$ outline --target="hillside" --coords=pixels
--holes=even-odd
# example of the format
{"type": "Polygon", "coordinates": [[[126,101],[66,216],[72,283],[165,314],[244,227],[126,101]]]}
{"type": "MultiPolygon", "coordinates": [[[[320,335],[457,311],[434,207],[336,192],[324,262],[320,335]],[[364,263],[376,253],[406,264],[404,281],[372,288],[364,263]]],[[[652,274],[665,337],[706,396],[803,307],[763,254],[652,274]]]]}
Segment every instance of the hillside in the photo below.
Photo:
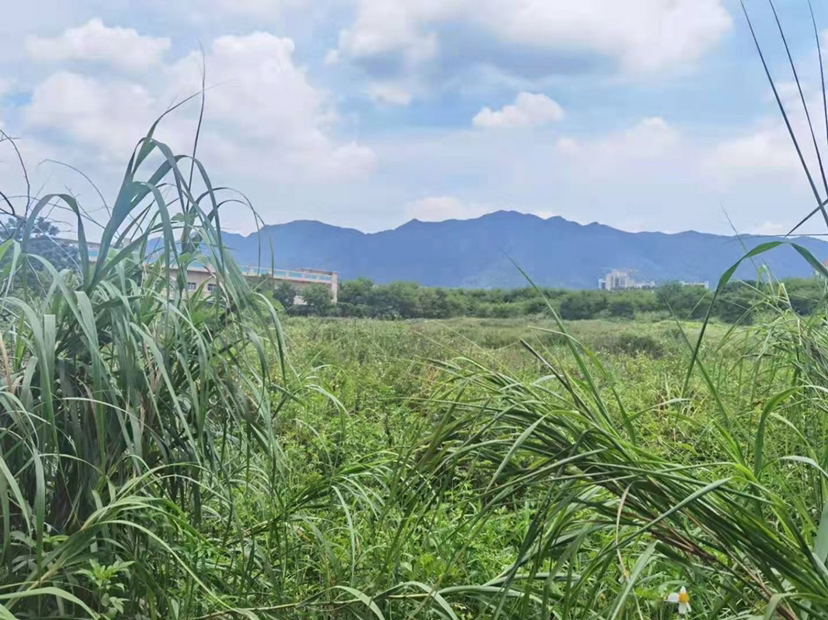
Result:
{"type": "MultiPolygon", "coordinates": [[[[411,221],[395,229],[371,234],[312,221],[299,221],[266,227],[251,236],[225,234],[225,243],[241,264],[274,264],[280,267],[311,267],[338,271],[344,280],[364,276],[381,283],[399,280],[413,281],[429,286],[488,288],[524,286],[525,280],[513,263],[517,263],[540,285],[581,289],[597,287],[597,280],[612,268],[633,269],[640,280],[707,280],[712,283],[749,248],[770,239],[766,237],[732,237],[694,232],[670,234],[655,232],[630,233],[597,223],[582,225],[560,217],[542,218],[510,211],[501,211],[470,220],[449,220],[441,222],[411,221]]],[[[792,248],[781,247],[763,257],[777,278],[807,276],[813,271],[792,248]]],[[[828,257],[828,243],[811,238],[798,240],[821,260],[828,257]]],[[[750,263],[743,266],[738,275],[743,278],[755,277],[756,267],[750,263]]]]}

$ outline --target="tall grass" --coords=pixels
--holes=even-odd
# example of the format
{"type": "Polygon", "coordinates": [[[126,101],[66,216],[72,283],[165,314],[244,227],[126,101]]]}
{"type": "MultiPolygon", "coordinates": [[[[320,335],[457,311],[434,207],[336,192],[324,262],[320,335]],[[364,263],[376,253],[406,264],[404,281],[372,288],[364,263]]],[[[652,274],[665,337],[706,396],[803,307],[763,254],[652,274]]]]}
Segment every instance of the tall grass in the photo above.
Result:
{"type": "MultiPolygon", "coordinates": [[[[755,377],[775,376],[764,389],[752,390],[758,405],[746,412],[715,405],[703,454],[694,452],[692,438],[642,444],[624,422],[624,403],[614,403],[612,391],[597,389],[589,377],[588,352],[575,345],[583,364],[581,372],[564,371],[538,350],[532,350],[549,373],[529,383],[465,360],[450,363],[446,412],[429,443],[427,462],[435,474],[475,468],[483,479],[481,522],[522,496],[539,500],[515,563],[501,576],[505,584],[523,583],[526,609],[571,618],[612,617],[639,606],[644,617],[653,617],[663,605],[664,589],[685,582],[694,594],[699,617],[746,617],[753,614],[788,617],[828,617],[827,528],[825,524],[826,479],[825,424],[815,412],[824,410],[825,368],[811,363],[825,355],[824,324],[791,325],[788,313],[762,328],[772,340],[773,349],[753,351],[743,362],[754,366],[736,390],[748,392],[755,377]]],[[[680,426],[693,400],[659,404],[660,415],[652,424],[680,426]]],[[[724,401],[714,380],[706,381],[715,401],[724,401]]],[[[645,429],[626,413],[638,435],[645,429]]],[[[669,437],[671,428],[656,429],[669,437]]]]}
{"type": "MultiPolygon", "coordinates": [[[[805,322],[784,305],[784,290],[770,284],[761,305],[778,310],[744,339],[735,328],[729,336],[729,353],[737,356],[723,369],[709,368],[703,348],[709,313],[695,342],[686,337],[690,357],[680,399],[653,404],[662,415],[654,424],[676,424],[693,415],[701,397],[709,400],[711,412],[702,453],[688,448],[697,442],[684,438],[670,451],[670,442],[641,442],[643,414],[630,412],[593,353],[570,337],[568,349],[575,366],[568,369],[550,352],[525,344],[547,373],[528,382],[463,358],[446,366],[451,378],[446,391],[443,417],[429,440],[422,464],[434,475],[456,476],[473,468],[481,479],[479,487],[484,505],[475,523],[481,523],[518,498],[535,498],[532,521],[513,563],[499,578],[499,584],[522,589],[523,613],[547,618],[654,617],[664,614],[665,593],[684,583],[695,593],[694,615],[712,618],[828,618],[828,453],[825,449],[826,344],[824,315],[805,322]]],[[[807,156],[780,95],[746,9],[746,15],[763,66],[817,204],[792,232],[820,211],[825,216],[825,201],[815,179],[825,180],[820,143],[780,18],[769,2],[797,87],[813,149],[807,156]],[[815,159],[819,174],[811,170],[810,159],[815,159]]],[[[823,278],[827,270],[806,249],[792,245],[823,278]]],[[[749,251],[742,261],[772,250],[781,243],[768,243],[749,251]]],[[[716,296],[734,275],[738,263],[721,277],[716,296]]],[[[494,615],[513,615],[502,597],[494,615]]],[[[567,331],[550,304],[560,335],[567,331]]]]}
{"type": "Polygon", "coordinates": [[[0,349],[2,420],[0,439],[0,513],[2,520],[0,618],[111,618],[326,617],[352,614],[382,616],[389,608],[457,617],[446,597],[468,597],[462,584],[442,593],[424,582],[403,579],[398,566],[412,557],[405,547],[433,517],[439,496],[415,466],[416,424],[401,447],[353,456],[354,432],[344,405],[318,381],[319,368],[295,368],[288,362],[279,317],[267,297],[252,289],[221,243],[222,196],[198,161],[178,155],[154,138],[155,126],[133,152],[103,231],[97,258],[90,261],[86,212],[71,194],[55,194],[27,200],[18,214],[23,240],[0,245],[1,328],[0,349]],[[35,224],[45,209],[57,206],[75,214],[80,247],[77,267],[60,271],[29,250],[35,224]],[[217,294],[187,290],[186,267],[194,263],[208,266],[218,282],[217,294]],[[331,433],[320,432],[302,413],[317,407],[335,425],[331,433]]]}
{"type": "MultiPolygon", "coordinates": [[[[828,618],[828,344],[825,313],[804,319],[793,313],[783,285],[768,280],[757,287],[759,323],[720,330],[712,343],[708,319],[691,331],[679,323],[657,334],[599,334],[598,354],[570,333],[550,305],[553,323],[524,341],[522,358],[507,344],[522,328],[445,331],[439,338],[417,326],[307,322],[285,335],[271,302],[251,287],[222,245],[221,213],[230,199],[194,157],[177,155],[155,138],[155,125],[133,152],[103,230],[98,258],[90,261],[86,209],[69,193],[27,198],[18,216],[24,235],[0,246],[0,532],[0,618],[453,618],[667,618],[676,611],[665,599],[683,585],[689,589],[695,618],[828,618]],[[30,250],[37,219],[55,204],[74,213],[79,239],[78,268],[60,271],[30,250]],[[187,291],[186,267],[197,262],[214,271],[218,292],[187,291]],[[628,385],[643,370],[652,374],[652,385],[628,385]]],[[[801,154],[820,213],[825,204],[815,179],[823,176],[814,116],[805,112],[820,171],[812,174],[801,154]]],[[[828,275],[815,257],[796,247],[807,263],[828,275]]],[[[748,253],[750,259],[779,245],[768,243],[748,253]]],[[[724,274],[716,292],[727,285],[736,267],[724,274]]]]}
{"type": "Polygon", "coordinates": [[[198,161],[175,155],[153,136],[155,127],[133,152],[103,231],[98,259],[91,262],[85,234],[85,212],[72,195],[48,195],[24,204],[22,243],[7,241],[2,247],[2,338],[0,342],[3,422],[0,440],[0,505],[2,512],[3,613],[7,618],[23,607],[22,617],[85,612],[102,596],[140,602],[134,609],[153,617],[172,617],[181,592],[168,584],[176,574],[214,600],[211,588],[171,545],[167,532],[196,537],[193,527],[219,506],[231,513],[234,500],[218,482],[229,478],[227,453],[254,447],[275,464],[279,453],[272,422],[290,393],[281,369],[282,343],[277,315],[267,300],[252,290],[221,246],[220,197],[198,161]],[[26,251],[33,224],[45,207],[62,206],[76,215],[80,260],[77,270],[56,271],[47,261],[26,251]],[[90,591],[91,584],[78,579],[78,569],[90,563],[127,562],[134,578],[111,593],[90,591]],[[186,266],[196,260],[209,266],[220,284],[219,301],[208,300],[202,291],[186,294],[186,266]],[[184,169],[189,163],[198,174],[188,181],[184,169]],[[32,278],[40,278],[39,295],[32,294],[32,278]]]}

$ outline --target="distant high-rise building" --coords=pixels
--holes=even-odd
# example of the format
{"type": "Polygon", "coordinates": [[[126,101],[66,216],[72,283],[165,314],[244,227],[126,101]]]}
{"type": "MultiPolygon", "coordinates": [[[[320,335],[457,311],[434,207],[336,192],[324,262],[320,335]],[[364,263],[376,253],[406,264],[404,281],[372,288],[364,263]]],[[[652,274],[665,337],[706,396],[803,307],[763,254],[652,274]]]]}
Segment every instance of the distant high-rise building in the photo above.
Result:
{"type": "Polygon", "coordinates": [[[625,290],[655,288],[655,281],[640,282],[635,280],[630,271],[618,269],[613,269],[603,278],[598,280],[598,288],[602,290],[625,290]]]}

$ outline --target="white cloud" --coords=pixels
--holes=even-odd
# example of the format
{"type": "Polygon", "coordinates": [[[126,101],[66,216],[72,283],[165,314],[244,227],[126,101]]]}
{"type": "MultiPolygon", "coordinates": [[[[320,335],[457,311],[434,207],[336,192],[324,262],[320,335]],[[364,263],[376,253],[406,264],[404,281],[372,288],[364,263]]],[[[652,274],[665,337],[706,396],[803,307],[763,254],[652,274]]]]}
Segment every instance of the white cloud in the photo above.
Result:
{"type": "MultiPolygon", "coordinates": [[[[205,60],[209,91],[207,95],[209,117],[231,125],[249,138],[262,139],[295,140],[329,117],[332,110],[325,108],[325,95],[310,85],[303,69],[294,65],[293,56],[296,47],[290,38],[281,38],[262,31],[245,36],[223,36],[216,39],[208,49],[205,60]]],[[[199,90],[201,77],[199,68],[202,63],[201,53],[194,52],[169,68],[168,77],[170,87],[177,89],[180,95],[188,95],[199,90]]]]}
{"type": "Polygon", "coordinates": [[[563,108],[556,102],[546,95],[521,92],[517,97],[514,104],[504,106],[501,110],[495,111],[488,107],[484,107],[473,119],[473,126],[487,128],[523,128],[536,127],[560,120],[564,114],[563,108]]]}
{"type": "Polygon", "coordinates": [[[451,14],[451,6],[459,3],[455,0],[448,0],[444,3],[428,0],[421,2],[407,2],[403,0],[359,0],[358,14],[353,27],[340,31],[339,40],[339,49],[352,57],[369,57],[394,52],[402,52],[407,62],[414,64],[434,58],[437,53],[437,39],[434,33],[424,32],[421,26],[435,18],[451,14]]]}
{"type": "Polygon", "coordinates": [[[760,127],[745,134],[723,140],[711,148],[704,158],[702,163],[706,172],[721,182],[742,182],[751,177],[765,176],[769,174],[790,177],[803,174],[790,138],[783,128],[760,127]]]}
{"type": "MultiPolygon", "coordinates": [[[[215,133],[223,135],[225,140],[240,141],[261,159],[248,164],[259,167],[267,163],[276,166],[283,164],[300,165],[305,171],[347,175],[365,173],[373,167],[375,158],[371,150],[355,143],[339,144],[331,138],[329,131],[339,120],[335,106],[328,94],[310,84],[304,69],[296,65],[293,58],[295,46],[291,39],[277,37],[268,33],[259,32],[244,36],[223,36],[214,41],[205,58],[209,83],[216,85],[207,94],[207,123],[215,133]]],[[[195,69],[202,59],[196,53],[178,62],[169,71],[170,84],[182,95],[198,90],[200,75],[195,69]]]]}
{"type": "Polygon", "coordinates": [[[594,172],[603,171],[609,172],[623,170],[632,162],[660,161],[667,157],[690,154],[681,150],[687,146],[682,144],[682,134],[661,117],[648,117],[637,122],[630,127],[592,140],[577,140],[565,137],[558,140],[556,144],[557,151],[568,160],[594,172]]]}
{"type": "MultiPolygon", "coordinates": [[[[704,155],[702,162],[704,172],[713,181],[724,184],[743,184],[763,179],[778,183],[789,183],[794,179],[805,182],[806,177],[786,124],[776,113],[742,127],[728,129],[726,136],[717,138],[704,155]]],[[[803,156],[818,185],[822,188],[819,167],[811,135],[811,124],[825,164],[826,160],[826,124],[822,114],[823,98],[818,75],[808,74],[807,67],[804,73],[800,68],[800,85],[793,81],[783,81],[777,84],[777,91],[783,103],[791,128],[796,136],[803,156]],[[802,96],[810,110],[810,122],[803,111],[802,96]]],[[[770,88],[766,90],[765,98],[769,108],[776,112],[777,103],[770,88]]]]}
{"type": "Polygon", "coordinates": [[[368,88],[368,93],[371,98],[379,102],[392,105],[405,106],[409,105],[413,98],[413,89],[411,85],[407,85],[399,82],[374,82],[368,88]]]}
{"type": "Polygon", "coordinates": [[[106,81],[70,72],[60,72],[52,75],[37,86],[33,93],[31,102],[24,112],[25,124],[31,129],[49,129],[60,134],[64,137],[98,150],[104,155],[126,157],[131,151],[138,139],[145,134],[156,114],[154,100],[146,88],[136,83],[119,80],[106,81]]]}
{"type": "Polygon", "coordinates": [[[508,73],[535,72],[554,74],[560,65],[555,61],[578,57],[594,61],[596,56],[604,57],[629,74],[646,74],[683,66],[697,59],[718,42],[731,27],[732,21],[721,0],[581,0],[407,0],[354,0],[357,5],[355,20],[351,26],[342,30],[339,39],[340,55],[362,65],[376,81],[386,81],[389,77],[417,73],[430,75],[462,70],[471,66],[487,65],[499,67],[508,73]],[[522,50],[543,59],[544,69],[534,62],[514,64],[514,52],[522,50]]]}
{"type": "MultiPolygon", "coordinates": [[[[206,66],[208,85],[202,154],[246,175],[273,178],[281,174],[288,178],[299,173],[309,176],[344,177],[363,174],[373,169],[376,157],[371,149],[358,143],[337,141],[331,133],[340,120],[333,101],[327,93],[310,84],[304,69],[294,63],[294,41],[260,32],[244,36],[219,36],[207,49],[204,57],[197,51],[152,73],[146,80],[127,80],[62,71],[52,75],[37,86],[22,118],[29,129],[44,129],[91,148],[105,158],[125,158],[153,121],[175,102],[200,91],[202,60],[206,66]]],[[[189,149],[198,105],[194,102],[161,126],[160,137],[177,149],[189,149]]]]}
{"type": "Polygon", "coordinates": [[[325,55],[324,60],[324,64],[328,66],[332,66],[338,64],[340,61],[340,52],[336,49],[330,49],[325,55]]]}
{"type": "Polygon", "coordinates": [[[507,39],[545,47],[563,44],[574,49],[585,48],[620,60],[625,69],[634,72],[659,70],[694,60],[717,41],[731,27],[731,19],[720,0],[629,0],[622,2],[611,0],[585,0],[575,3],[564,0],[489,0],[498,11],[487,16],[490,28],[499,30],[507,39]]]}
{"type": "Polygon", "coordinates": [[[604,143],[604,147],[617,150],[621,154],[625,153],[637,156],[659,156],[677,145],[681,137],[679,131],[660,117],[648,117],[641,120],[628,130],[604,143]]]}
{"type": "Polygon", "coordinates": [[[417,219],[421,221],[440,221],[448,219],[472,219],[498,209],[494,205],[472,202],[467,202],[451,196],[432,196],[409,202],[405,205],[405,214],[408,219],[417,219]]]}
{"type": "Polygon", "coordinates": [[[68,61],[89,61],[107,64],[123,70],[140,72],[160,64],[171,43],[169,39],[144,36],[132,28],[107,27],[102,20],[96,18],[79,27],[67,29],[61,36],[50,38],[33,36],[26,39],[26,51],[35,60],[58,63],[68,61]]]}

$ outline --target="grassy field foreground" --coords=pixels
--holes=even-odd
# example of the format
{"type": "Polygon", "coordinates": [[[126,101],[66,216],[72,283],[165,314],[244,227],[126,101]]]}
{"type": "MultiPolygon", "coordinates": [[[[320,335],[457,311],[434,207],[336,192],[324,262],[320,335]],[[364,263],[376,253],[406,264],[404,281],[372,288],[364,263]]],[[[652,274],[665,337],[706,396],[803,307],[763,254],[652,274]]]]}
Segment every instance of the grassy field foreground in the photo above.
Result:
{"type": "Polygon", "coordinates": [[[32,305],[7,294],[8,330],[4,335],[4,426],[0,486],[4,527],[2,617],[119,618],[406,618],[668,618],[678,610],[667,598],[683,586],[690,592],[693,618],[828,617],[826,400],[828,347],[824,318],[780,310],[780,291],[761,323],[750,327],[709,325],[695,361],[693,350],[703,324],[669,322],[516,320],[381,321],[360,319],[278,318],[253,291],[224,287],[226,299],[250,304],[241,313],[197,295],[170,294],[161,272],[135,284],[126,259],[108,284],[88,294],[70,273],[51,274],[57,284],[32,305]]]}
{"type": "Polygon", "coordinates": [[[149,133],[134,152],[104,228],[97,260],[90,260],[84,230],[85,212],[68,193],[30,199],[19,212],[19,229],[0,249],[0,618],[206,619],[211,618],[667,618],[688,607],[671,602],[686,587],[694,618],[828,618],[828,398],[828,334],[824,309],[804,318],[792,310],[784,283],[758,285],[751,327],[702,323],[581,321],[565,326],[549,306],[547,319],[394,322],[280,317],[269,297],[255,290],[224,251],[219,213],[237,195],[215,188],[202,166],[170,152],[149,133]],[[56,203],[76,215],[80,241],[76,264],[59,270],[33,250],[41,214],[56,203]],[[219,283],[214,295],[187,290],[186,266],[209,264],[219,283]]]}
{"type": "MultiPolygon", "coordinates": [[[[566,338],[552,321],[533,325],[504,319],[396,323],[291,319],[285,327],[294,362],[321,391],[286,411],[293,427],[282,436],[300,472],[314,462],[327,481],[356,465],[358,480],[331,482],[336,501],[318,526],[323,533],[329,584],[346,582],[368,595],[376,613],[398,618],[423,613],[462,617],[652,618],[673,616],[678,609],[665,600],[683,585],[691,592],[694,617],[820,617],[827,614],[824,562],[828,551],[823,511],[826,495],[824,320],[782,311],[753,329],[710,326],[692,373],[688,371],[700,325],[596,321],[572,323],[566,338]],[[433,595],[421,602],[419,588],[433,595]]],[[[369,609],[350,609],[357,616],[370,617],[369,609]]]]}

